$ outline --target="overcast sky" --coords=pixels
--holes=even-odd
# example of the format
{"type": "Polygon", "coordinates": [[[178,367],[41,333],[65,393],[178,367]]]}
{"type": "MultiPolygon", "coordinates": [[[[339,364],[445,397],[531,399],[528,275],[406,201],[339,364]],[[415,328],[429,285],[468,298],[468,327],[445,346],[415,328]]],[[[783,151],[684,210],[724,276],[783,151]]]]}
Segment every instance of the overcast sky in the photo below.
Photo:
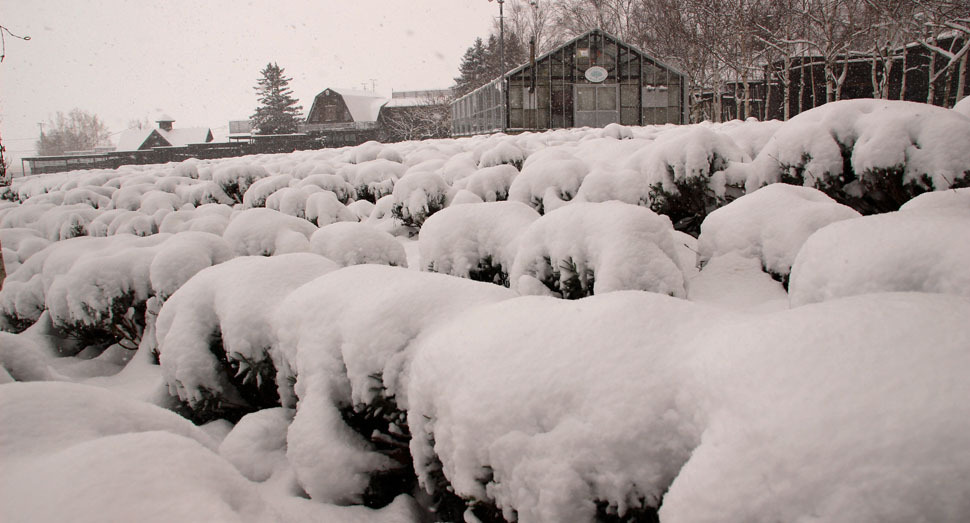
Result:
{"type": "Polygon", "coordinates": [[[163,111],[176,120],[175,127],[207,126],[219,137],[225,134],[228,120],[247,119],[256,107],[255,86],[260,70],[271,60],[282,66],[305,113],[315,94],[328,87],[370,87],[374,81],[378,92],[389,96],[390,91],[450,87],[456,74],[461,57],[475,37],[487,35],[499,7],[488,0],[170,0],[159,3],[140,0],[1,0],[0,23],[16,34],[31,36],[29,43],[6,36],[6,57],[0,67],[0,134],[10,157],[30,156],[41,123],[57,112],[77,107],[101,116],[113,132],[121,132],[131,120],[156,117],[163,111]]]}

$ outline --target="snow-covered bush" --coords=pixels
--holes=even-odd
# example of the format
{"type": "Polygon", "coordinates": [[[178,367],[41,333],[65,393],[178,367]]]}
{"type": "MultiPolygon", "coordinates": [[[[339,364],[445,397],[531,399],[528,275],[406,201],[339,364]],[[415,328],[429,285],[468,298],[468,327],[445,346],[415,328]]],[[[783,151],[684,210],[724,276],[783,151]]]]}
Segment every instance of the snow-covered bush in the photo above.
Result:
{"type": "Polygon", "coordinates": [[[698,263],[702,266],[715,257],[733,252],[759,260],[764,270],[780,281],[787,284],[792,264],[802,245],[817,230],[831,223],[861,217],[859,213],[849,207],[839,204],[817,189],[780,184],[772,184],[745,195],[710,213],[703,222],[698,240],[698,263]]]}
{"type": "Polygon", "coordinates": [[[234,256],[231,246],[221,237],[207,232],[185,231],[171,236],[159,246],[149,268],[151,287],[159,301],[163,302],[195,274],[205,268],[225,262],[234,256]]]}
{"type": "Polygon", "coordinates": [[[509,277],[518,247],[518,238],[539,216],[532,208],[519,202],[491,202],[471,205],[452,205],[427,220],[420,231],[419,242],[422,269],[506,286],[510,284],[509,277]]]}
{"type": "Polygon", "coordinates": [[[320,275],[338,268],[333,262],[316,254],[296,253],[270,257],[240,257],[200,271],[169,297],[160,310],[156,325],[159,359],[170,394],[188,405],[190,416],[200,419],[238,415],[251,411],[279,405],[276,377],[279,361],[272,321],[277,306],[292,290],[320,275]]]}
{"type": "Polygon", "coordinates": [[[50,209],[43,213],[31,226],[47,239],[54,242],[70,238],[87,235],[88,233],[87,226],[98,216],[99,211],[84,204],[77,204],[73,205],[61,205],[50,209]]]}
{"type": "Polygon", "coordinates": [[[339,201],[345,205],[353,201],[355,194],[354,186],[349,183],[339,176],[334,174],[314,174],[306,178],[299,182],[298,186],[302,187],[311,186],[315,186],[334,193],[339,201]]]}
{"type": "Polygon", "coordinates": [[[300,218],[306,218],[306,211],[307,199],[314,193],[322,192],[322,190],[314,186],[309,186],[305,187],[285,187],[275,192],[266,199],[265,208],[278,211],[289,216],[300,218]]]}
{"type": "Polygon", "coordinates": [[[350,151],[350,162],[356,164],[360,164],[377,159],[384,147],[381,143],[372,140],[353,147],[350,151]]]}
{"type": "Polygon", "coordinates": [[[406,167],[400,163],[382,159],[376,159],[358,164],[353,172],[353,179],[348,181],[354,185],[356,193],[356,199],[375,202],[383,196],[391,194],[398,179],[404,174],[406,167]]]}
{"type": "Polygon", "coordinates": [[[260,179],[270,176],[265,168],[257,164],[238,162],[229,162],[218,165],[212,173],[212,181],[227,195],[237,203],[243,203],[244,195],[252,184],[260,179]]]}
{"type": "Polygon", "coordinates": [[[902,203],[923,192],[966,186],[970,183],[970,149],[965,144],[970,142],[970,120],[954,111],[920,103],[886,100],[847,100],[827,104],[798,115],[781,126],[746,173],[748,187],[778,181],[817,188],[865,214],[897,210],[902,203]]]}
{"type": "Polygon", "coordinates": [[[970,188],[957,188],[945,191],[939,191],[924,193],[910,200],[901,206],[899,210],[963,210],[970,211],[970,188]]]}
{"type": "Polygon", "coordinates": [[[267,256],[283,253],[307,251],[309,238],[317,229],[314,225],[303,219],[286,215],[274,210],[265,208],[255,208],[242,211],[234,215],[223,233],[223,237],[232,247],[237,254],[243,256],[252,256],[256,255],[267,256]]]}
{"type": "Polygon", "coordinates": [[[703,430],[693,395],[682,386],[693,354],[683,346],[702,327],[718,318],[715,312],[689,302],[652,293],[620,292],[567,303],[540,297],[524,297],[476,309],[435,330],[416,343],[408,388],[408,421],[412,434],[411,449],[419,479],[424,487],[446,497],[448,489],[474,506],[498,506],[507,521],[581,521],[606,520],[608,508],[626,517],[618,521],[645,521],[659,505],[663,494],[699,442],[703,430]]]}
{"type": "Polygon", "coordinates": [[[255,181],[249,186],[244,194],[242,202],[245,208],[266,207],[266,201],[269,196],[283,188],[290,186],[293,180],[292,176],[288,175],[276,175],[266,177],[255,181]]]}
{"type": "Polygon", "coordinates": [[[176,195],[180,197],[182,201],[191,205],[197,207],[207,204],[223,204],[230,205],[237,202],[230,196],[215,182],[208,180],[188,185],[181,185],[176,188],[176,195]]]}
{"type": "Polygon", "coordinates": [[[970,514],[970,488],[959,481],[970,468],[967,439],[957,435],[967,433],[970,407],[963,399],[970,391],[966,377],[970,364],[968,322],[970,308],[964,297],[910,293],[858,296],[766,315],[751,315],[707,331],[694,346],[709,346],[706,356],[698,359],[690,379],[707,389],[695,399],[712,406],[701,441],[664,496],[660,521],[880,521],[963,520],[970,514]]]}
{"type": "Polygon", "coordinates": [[[85,341],[83,345],[119,343],[131,350],[137,349],[145,324],[146,301],[154,295],[150,279],[150,267],[160,245],[168,239],[169,235],[156,235],[145,237],[117,235],[112,237],[111,250],[92,250],[79,257],[66,272],[56,275],[46,292],[46,307],[50,312],[53,325],[70,336],[85,341]]]}
{"type": "Polygon", "coordinates": [[[2,256],[7,274],[11,274],[32,255],[48,246],[52,243],[41,236],[34,229],[22,228],[0,228],[0,248],[2,248],[2,256]]]}
{"type": "Polygon", "coordinates": [[[470,307],[512,297],[511,291],[500,287],[447,276],[378,265],[356,265],[325,275],[295,290],[278,308],[276,330],[281,354],[287,364],[281,367],[292,374],[278,378],[281,385],[295,381],[294,393],[299,399],[296,415],[287,435],[287,456],[304,490],[315,500],[335,502],[362,501],[370,505],[383,505],[399,492],[410,492],[413,480],[409,454],[400,450],[408,441],[408,427],[403,410],[408,407],[403,394],[412,344],[421,338],[425,330],[470,307]]]}
{"type": "Polygon", "coordinates": [[[357,217],[358,221],[367,221],[371,214],[376,204],[365,200],[357,200],[347,205],[347,209],[349,210],[357,217]]]}
{"type": "Polygon", "coordinates": [[[619,140],[624,139],[632,139],[634,136],[632,131],[629,127],[621,125],[617,123],[610,123],[604,127],[602,133],[603,137],[607,137],[619,140]]]}
{"type": "Polygon", "coordinates": [[[583,162],[567,154],[558,158],[547,160],[526,161],[522,170],[510,185],[508,197],[510,201],[517,201],[531,206],[541,214],[554,210],[570,200],[577,194],[583,179],[589,171],[589,167],[583,162]]]}
{"type": "Polygon", "coordinates": [[[392,216],[408,227],[420,228],[426,219],[447,206],[450,202],[452,192],[451,188],[441,176],[432,172],[421,171],[410,173],[403,177],[395,184],[393,192],[392,216]]]}
{"type": "Polygon", "coordinates": [[[15,271],[7,275],[0,290],[0,320],[7,330],[20,331],[37,321],[46,308],[46,292],[58,277],[69,272],[73,265],[89,255],[97,256],[110,251],[115,242],[127,242],[128,238],[116,236],[104,238],[97,238],[84,236],[60,241],[53,243],[31,256],[15,271]]]}
{"type": "Polygon", "coordinates": [[[448,183],[452,184],[470,175],[478,170],[477,163],[471,152],[463,152],[450,157],[442,166],[439,171],[448,183]]]}
{"type": "Polygon", "coordinates": [[[635,155],[628,161],[628,167],[635,169],[645,177],[650,188],[649,197],[649,207],[655,212],[669,216],[678,229],[696,233],[705,216],[727,200],[725,177],[717,174],[728,167],[729,163],[749,160],[741,149],[727,136],[703,126],[693,126],[662,133],[650,147],[635,155]]]}
{"type": "Polygon", "coordinates": [[[305,203],[305,218],[316,226],[320,227],[339,222],[354,222],[358,221],[357,216],[344,205],[340,201],[334,193],[328,190],[318,190],[316,193],[310,194],[305,203]]]}
{"type": "Polygon", "coordinates": [[[160,233],[175,233],[185,231],[197,231],[208,232],[221,236],[228,225],[233,209],[225,205],[210,203],[194,208],[183,209],[167,214],[161,221],[158,228],[160,233]]]}
{"type": "Polygon", "coordinates": [[[620,169],[616,171],[603,169],[595,169],[585,177],[576,195],[576,201],[595,202],[603,202],[613,200],[621,201],[629,204],[647,206],[649,205],[650,186],[646,177],[632,169],[620,169]]]}
{"type": "Polygon", "coordinates": [[[508,165],[497,165],[480,169],[456,182],[452,186],[457,190],[466,190],[476,195],[484,201],[490,202],[507,200],[510,186],[519,172],[515,167],[508,165]]]}
{"type": "Polygon", "coordinates": [[[679,258],[673,242],[670,220],[645,208],[619,202],[585,203],[578,202],[552,212],[532,223],[519,237],[517,252],[510,276],[512,285],[522,294],[548,294],[569,299],[625,289],[645,290],[680,297],[685,295],[683,272],[677,262],[679,258]]]}
{"type": "Polygon", "coordinates": [[[526,152],[514,144],[511,140],[505,139],[490,147],[481,153],[478,163],[479,168],[486,168],[501,165],[509,165],[515,168],[518,172],[521,168],[527,156],[526,152]]]}
{"type": "Polygon", "coordinates": [[[83,204],[91,206],[93,208],[103,209],[108,208],[111,202],[110,197],[100,192],[88,187],[78,187],[73,189],[66,191],[63,202],[64,205],[83,204]]]}
{"type": "Polygon", "coordinates": [[[808,238],[794,262],[789,290],[792,306],[829,300],[841,297],[879,292],[920,292],[953,294],[970,298],[970,272],[967,262],[970,257],[970,208],[913,209],[838,222],[823,228],[808,238]]]}
{"type": "Polygon", "coordinates": [[[567,303],[529,296],[473,310],[430,332],[415,344],[407,396],[412,455],[422,485],[437,492],[453,491],[475,509],[499,508],[507,520],[533,521],[651,520],[658,505],[660,521],[795,521],[812,519],[865,521],[963,518],[970,510],[968,486],[958,479],[970,468],[966,439],[954,436],[968,429],[967,380],[970,305],[964,298],[913,293],[862,296],[765,315],[736,316],[656,294],[623,292],[567,303]],[[873,438],[874,426],[891,428],[873,438]]]}
{"type": "Polygon", "coordinates": [[[349,221],[329,224],[314,232],[310,239],[311,251],[326,257],[343,267],[360,264],[380,264],[407,267],[407,260],[404,248],[392,235],[361,223],[349,221]]]}

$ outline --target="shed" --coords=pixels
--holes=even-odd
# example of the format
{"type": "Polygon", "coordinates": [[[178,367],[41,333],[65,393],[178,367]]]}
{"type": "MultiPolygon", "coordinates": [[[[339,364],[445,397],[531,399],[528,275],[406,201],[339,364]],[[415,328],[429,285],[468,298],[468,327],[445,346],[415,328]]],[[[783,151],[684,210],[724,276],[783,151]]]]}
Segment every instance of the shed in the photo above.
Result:
{"type": "Polygon", "coordinates": [[[594,29],[575,38],[455,101],[452,105],[453,135],[469,135],[507,130],[513,132],[578,127],[602,127],[613,122],[628,125],[687,123],[687,95],[685,74],[645,52],[599,29],[594,29]]]}

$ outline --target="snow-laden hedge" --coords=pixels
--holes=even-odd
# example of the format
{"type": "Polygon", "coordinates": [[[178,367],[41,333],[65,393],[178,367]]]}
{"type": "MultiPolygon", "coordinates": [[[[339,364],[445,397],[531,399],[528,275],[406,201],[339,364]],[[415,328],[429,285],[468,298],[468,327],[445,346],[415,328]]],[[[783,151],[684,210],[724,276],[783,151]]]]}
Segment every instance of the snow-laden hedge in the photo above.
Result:
{"type": "Polygon", "coordinates": [[[720,521],[794,521],[809,518],[861,521],[937,519],[948,520],[970,514],[970,490],[960,479],[970,467],[965,438],[955,436],[970,430],[967,383],[970,304],[963,298],[924,294],[868,295],[766,315],[737,316],[656,294],[623,292],[568,303],[533,297],[516,299],[468,312],[421,340],[415,352],[408,392],[411,447],[421,484],[434,491],[451,490],[482,514],[495,507],[510,521],[589,521],[616,518],[648,519],[658,505],[661,520],[720,521]]]}
{"type": "Polygon", "coordinates": [[[763,269],[780,281],[787,282],[792,264],[802,245],[813,232],[831,223],[859,217],[859,213],[848,207],[837,203],[820,191],[815,189],[784,184],[772,184],[745,195],[708,215],[702,225],[698,243],[698,261],[702,266],[714,257],[733,252],[760,260],[763,269]]]}
{"type": "Polygon", "coordinates": [[[287,215],[271,209],[256,208],[242,211],[234,215],[222,235],[238,255],[247,256],[270,256],[277,254],[296,252],[304,252],[309,250],[309,238],[317,229],[313,224],[303,219],[287,215]]]}
{"type": "Polygon", "coordinates": [[[296,415],[287,435],[287,455],[303,488],[314,499],[333,502],[362,502],[383,505],[390,488],[392,496],[409,490],[396,483],[410,476],[410,455],[400,452],[400,446],[407,443],[408,429],[403,410],[408,407],[403,396],[412,345],[426,329],[473,306],[509,298],[513,293],[501,287],[446,276],[377,265],[356,265],[322,276],[293,291],[278,307],[275,333],[279,340],[279,383],[284,405],[292,405],[299,398],[296,415]],[[294,382],[293,393],[286,390],[294,382]]]}
{"type": "Polygon", "coordinates": [[[823,228],[808,238],[795,260],[791,275],[790,294],[792,306],[829,300],[841,297],[878,292],[905,292],[946,293],[970,298],[970,206],[959,206],[922,209],[910,209],[835,223],[823,228]]]}
{"type": "Polygon", "coordinates": [[[589,171],[589,167],[585,163],[566,153],[561,158],[542,161],[526,162],[521,172],[514,179],[509,188],[508,199],[529,205],[535,209],[541,214],[552,211],[562,206],[576,195],[584,178],[589,171]]]}
{"type": "Polygon", "coordinates": [[[419,241],[422,269],[480,281],[509,286],[509,276],[518,248],[518,238],[539,216],[531,207],[518,202],[491,202],[487,203],[453,206],[440,212],[428,220],[421,229],[419,241]]]}
{"type": "Polygon", "coordinates": [[[966,186],[970,183],[970,120],[955,111],[920,103],[885,100],[848,100],[824,105],[797,115],[780,127],[752,164],[738,169],[733,174],[747,180],[748,191],[762,184],[779,181],[818,188],[836,199],[866,214],[892,211],[914,196],[924,192],[966,186]]]}
{"type": "Polygon", "coordinates": [[[294,289],[320,275],[339,267],[333,262],[316,254],[297,253],[270,257],[241,257],[201,271],[170,296],[158,314],[156,335],[162,372],[171,394],[187,404],[196,417],[203,419],[226,415],[231,416],[253,410],[279,405],[276,378],[279,361],[272,321],[277,305],[294,289]]]}
{"type": "Polygon", "coordinates": [[[343,267],[360,264],[379,264],[408,267],[405,249],[392,235],[361,223],[344,221],[327,225],[314,232],[310,239],[311,251],[326,257],[343,267]]]}
{"type": "Polygon", "coordinates": [[[510,276],[511,282],[521,294],[547,294],[570,299],[624,289],[646,290],[681,297],[685,295],[684,278],[672,237],[673,230],[669,219],[645,208],[619,202],[575,203],[549,213],[531,224],[519,237],[519,245],[510,276]]]}
{"type": "Polygon", "coordinates": [[[646,179],[649,189],[649,207],[656,212],[669,216],[679,230],[696,231],[706,215],[727,201],[726,180],[720,173],[731,163],[749,160],[744,153],[729,137],[703,126],[693,126],[663,134],[650,146],[630,159],[628,166],[639,171],[646,179]]]}

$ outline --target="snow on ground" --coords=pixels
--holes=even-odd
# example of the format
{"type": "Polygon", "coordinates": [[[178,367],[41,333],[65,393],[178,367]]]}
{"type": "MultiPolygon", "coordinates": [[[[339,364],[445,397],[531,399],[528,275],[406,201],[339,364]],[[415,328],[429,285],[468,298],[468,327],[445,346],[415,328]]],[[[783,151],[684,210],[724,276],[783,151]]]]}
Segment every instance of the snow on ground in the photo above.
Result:
{"type": "Polygon", "coordinates": [[[662,521],[958,521],[970,519],[967,388],[970,303],[970,189],[962,188],[970,171],[970,121],[961,112],[902,102],[857,100],[831,104],[786,121],[566,130],[386,144],[42,175],[17,179],[0,204],[0,246],[7,271],[0,302],[0,520],[419,521],[448,520],[586,521],[660,516],[662,521]]]}

